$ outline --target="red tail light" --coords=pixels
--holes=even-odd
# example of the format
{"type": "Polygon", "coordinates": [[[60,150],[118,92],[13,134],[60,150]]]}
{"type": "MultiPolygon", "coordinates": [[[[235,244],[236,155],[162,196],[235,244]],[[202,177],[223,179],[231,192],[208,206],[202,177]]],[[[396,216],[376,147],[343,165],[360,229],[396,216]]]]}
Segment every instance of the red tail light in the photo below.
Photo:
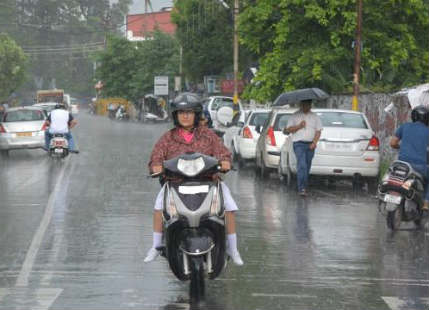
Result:
{"type": "Polygon", "coordinates": [[[41,129],[41,131],[45,131],[47,129],[48,125],[46,121],[45,121],[41,129]]]}
{"type": "Polygon", "coordinates": [[[367,149],[369,151],[379,151],[379,141],[377,137],[375,136],[374,136],[370,139],[367,149]]]}
{"type": "Polygon", "coordinates": [[[247,127],[244,127],[243,132],[242,134],[243,138],[249,139],[253,139],[253,136],[249,127],[245,126],[247,127]]]}
{"type": "Polygon", "coordinates": [[[269,127],[267,134],[267,144],[274,146],[276,146],[276,141],[274,133],[273,127],[269,127]]]}
{"type": "Polygon", "coordinates": [[[0,133],[6,133],[6,131],[2,125],[0,123],[0,133]]]}

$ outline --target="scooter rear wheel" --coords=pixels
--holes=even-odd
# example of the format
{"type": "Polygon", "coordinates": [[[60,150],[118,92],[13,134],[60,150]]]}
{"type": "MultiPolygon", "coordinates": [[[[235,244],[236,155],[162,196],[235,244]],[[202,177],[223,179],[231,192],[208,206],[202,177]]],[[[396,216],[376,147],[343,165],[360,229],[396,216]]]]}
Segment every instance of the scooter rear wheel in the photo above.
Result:
{"type": "Polygon", "coordinates": [[[191,277],[190,278],[190,302],[198,302],[204,300],[205,294],[204,270],[203,261],[203,257],[197,257],[192,257],[190,260],[191,277]]]}
{"type": "Polygon", "coordinates": [[[394,211],[389,211],[387,214],[386,220],[388,228],[389,228],[392,230],[397,230],[400,228],[402,217],[402,209],[399,205],[394,211]]]}

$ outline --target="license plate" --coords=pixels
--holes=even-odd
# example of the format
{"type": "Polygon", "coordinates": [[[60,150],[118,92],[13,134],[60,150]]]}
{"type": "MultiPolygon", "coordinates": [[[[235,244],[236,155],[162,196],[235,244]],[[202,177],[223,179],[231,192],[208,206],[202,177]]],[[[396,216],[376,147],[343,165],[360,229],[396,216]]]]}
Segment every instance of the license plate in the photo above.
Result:
{"type": "Polygon", "coordinates": [[[59,154],[63,153],[63,149],[61,148],[58,148],[54,149],[55,154],[56,153],[61,153],[59,154]]]}
{"type": "Polygon", "coordinates": [[[394,195],[388,194],[387,193],[384,197],[384,201],[387,202],[399,205],[401,202],[402,198],[403,197],[394,195]]]}
{"type": "Polygon", "coordinates": [[[335,151],[349,151],[353,149],[353,145],[350,143],[327,143],[326,145],[327,149],[335,151]]]}
{"type": "Polygon", "coordinates": [[[203,185],[199,186],[179,186],[179,193],[184,194],[193,194],[204,193],[208,193],[209,189],[209,186],[207,185],[203,185]]]}
{"type": "Polygon", "coordinates": [[[32,132],[20,132],[15,134],[20,137],[25,137],[32,136],[32,132]]]}

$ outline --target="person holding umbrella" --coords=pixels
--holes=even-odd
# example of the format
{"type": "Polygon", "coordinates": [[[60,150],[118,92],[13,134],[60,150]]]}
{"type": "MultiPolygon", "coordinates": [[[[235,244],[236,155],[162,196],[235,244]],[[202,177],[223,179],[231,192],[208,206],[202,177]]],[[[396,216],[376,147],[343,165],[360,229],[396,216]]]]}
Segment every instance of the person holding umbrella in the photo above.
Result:
{"type": "Polygon", "coordinates": [[[315,150],[321,134],[322,127],[322,123],[318,115],[311,111],[312,100],[310,99],[300,101],[300,109],[291,116],[288,122],[288,127],[284,128],[284,134],[292,134],[293,147],[297,160],[297,183],[299,195],[303,196],[307,195],[308,182],[311,165],[315,150]]]}

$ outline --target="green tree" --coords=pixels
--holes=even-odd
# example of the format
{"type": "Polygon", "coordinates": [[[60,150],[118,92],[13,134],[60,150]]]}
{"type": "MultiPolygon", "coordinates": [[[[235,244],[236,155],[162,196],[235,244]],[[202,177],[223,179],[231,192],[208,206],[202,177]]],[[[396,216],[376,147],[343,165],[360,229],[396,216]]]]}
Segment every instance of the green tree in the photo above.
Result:
{"type": "Polygon", "coordinates": [[[173,37],[157,30],[153,34],[152,40],[148,40],[137,43],[138,56],[132,82],[132,93],[133,99],[141,98],[144,94],[153,93],[154,89],[154,76],[170,76],[169,84],[171,90],[174,83],[174,77],[179,75],[180,54],[178,41],[173,37]]]}
{"type": "Polygon", "coordinates": [[[25,78],[25,72],[26,58],[21,48],[8,36],[6,34],[0,33],[0,101],[6,99],[24,82],[25,78]]]}
{"type": "MultiPolygon", "coordinates": [[[[245,2],[245,6],[240,17],[240,35],[242,43],[259,56],[260,68],[255,83],[246,90],[246,96],[260,100],[273,100],[280,92],[305,87],[320,87],[331,92],[351,91],[354,53],[353,46],[356,24],[356,0],[339,0],[333,1],[323,0],[263,0],[245,2]]],[[[368,1],[364,3],[362,43],[361,82],[364,88],[376,90],[390,90],[424,81],[427,76],[427,64],[429,59],[427,34],[421,29],[428,29],[428,6],[423,0],[404,1],[390,0],[380,0],[375,2],[368,1]]]]}
{"type": "Polygon", "coordinates": [[[204,75],[217,75],[226,72],[232,72],[232,46],[233,24],[230,10],[226,10],[217,0],[185,0],[181,1],[175,1],[172,16],[172,20],[177,26],[176,35],[183,49],[183,64],[184,72],[192,81],[201,81],[204,75]]]}
{"type": "Polygon", "coordinates": [[[105,51],[99,53],[97,60],[100,65],[97,69],[97,78],[103,81],[104,86],[102,95],[108,97],[122,97],[132,101],[135,101],[148,93],[153,93],[154,85],[154,77],[159,75],[171,77],[169,85],[173,85],[172,80],[174,76],[178,75],[179,67],[179,50],[177,41],[172,37],[155,30],[152,36],[152,39],[139,42],[131,42],[121,37],[113,36],[109,37],[107,47],[105,51]]]}
{"type": "MultiPolygon", "coordinates": [[[[33,82],[26,87],[34,90],[35,87],[47,88],[52,86],[52,82],[56,81],[56,86],[63,88],[68,92],[90,95],[93,91],[94,80],[93,61],[92,56],[96,50],[103,49],[105,34],[110,33],[119,33],[124,23],[124,17],[127,13],[131,0],[120,0],[111,5],[108,0],[66,0],[62,1],[40,0],[5,0],[13,3],[13,10],[9,9],[12,15],[9,21],[8,32],[22,46],[26,53],[31,58],[30,75],[33,82]]],[[[0,15],[3,13],[8,14],[5,7],[0,5],[0,15]]]]}

